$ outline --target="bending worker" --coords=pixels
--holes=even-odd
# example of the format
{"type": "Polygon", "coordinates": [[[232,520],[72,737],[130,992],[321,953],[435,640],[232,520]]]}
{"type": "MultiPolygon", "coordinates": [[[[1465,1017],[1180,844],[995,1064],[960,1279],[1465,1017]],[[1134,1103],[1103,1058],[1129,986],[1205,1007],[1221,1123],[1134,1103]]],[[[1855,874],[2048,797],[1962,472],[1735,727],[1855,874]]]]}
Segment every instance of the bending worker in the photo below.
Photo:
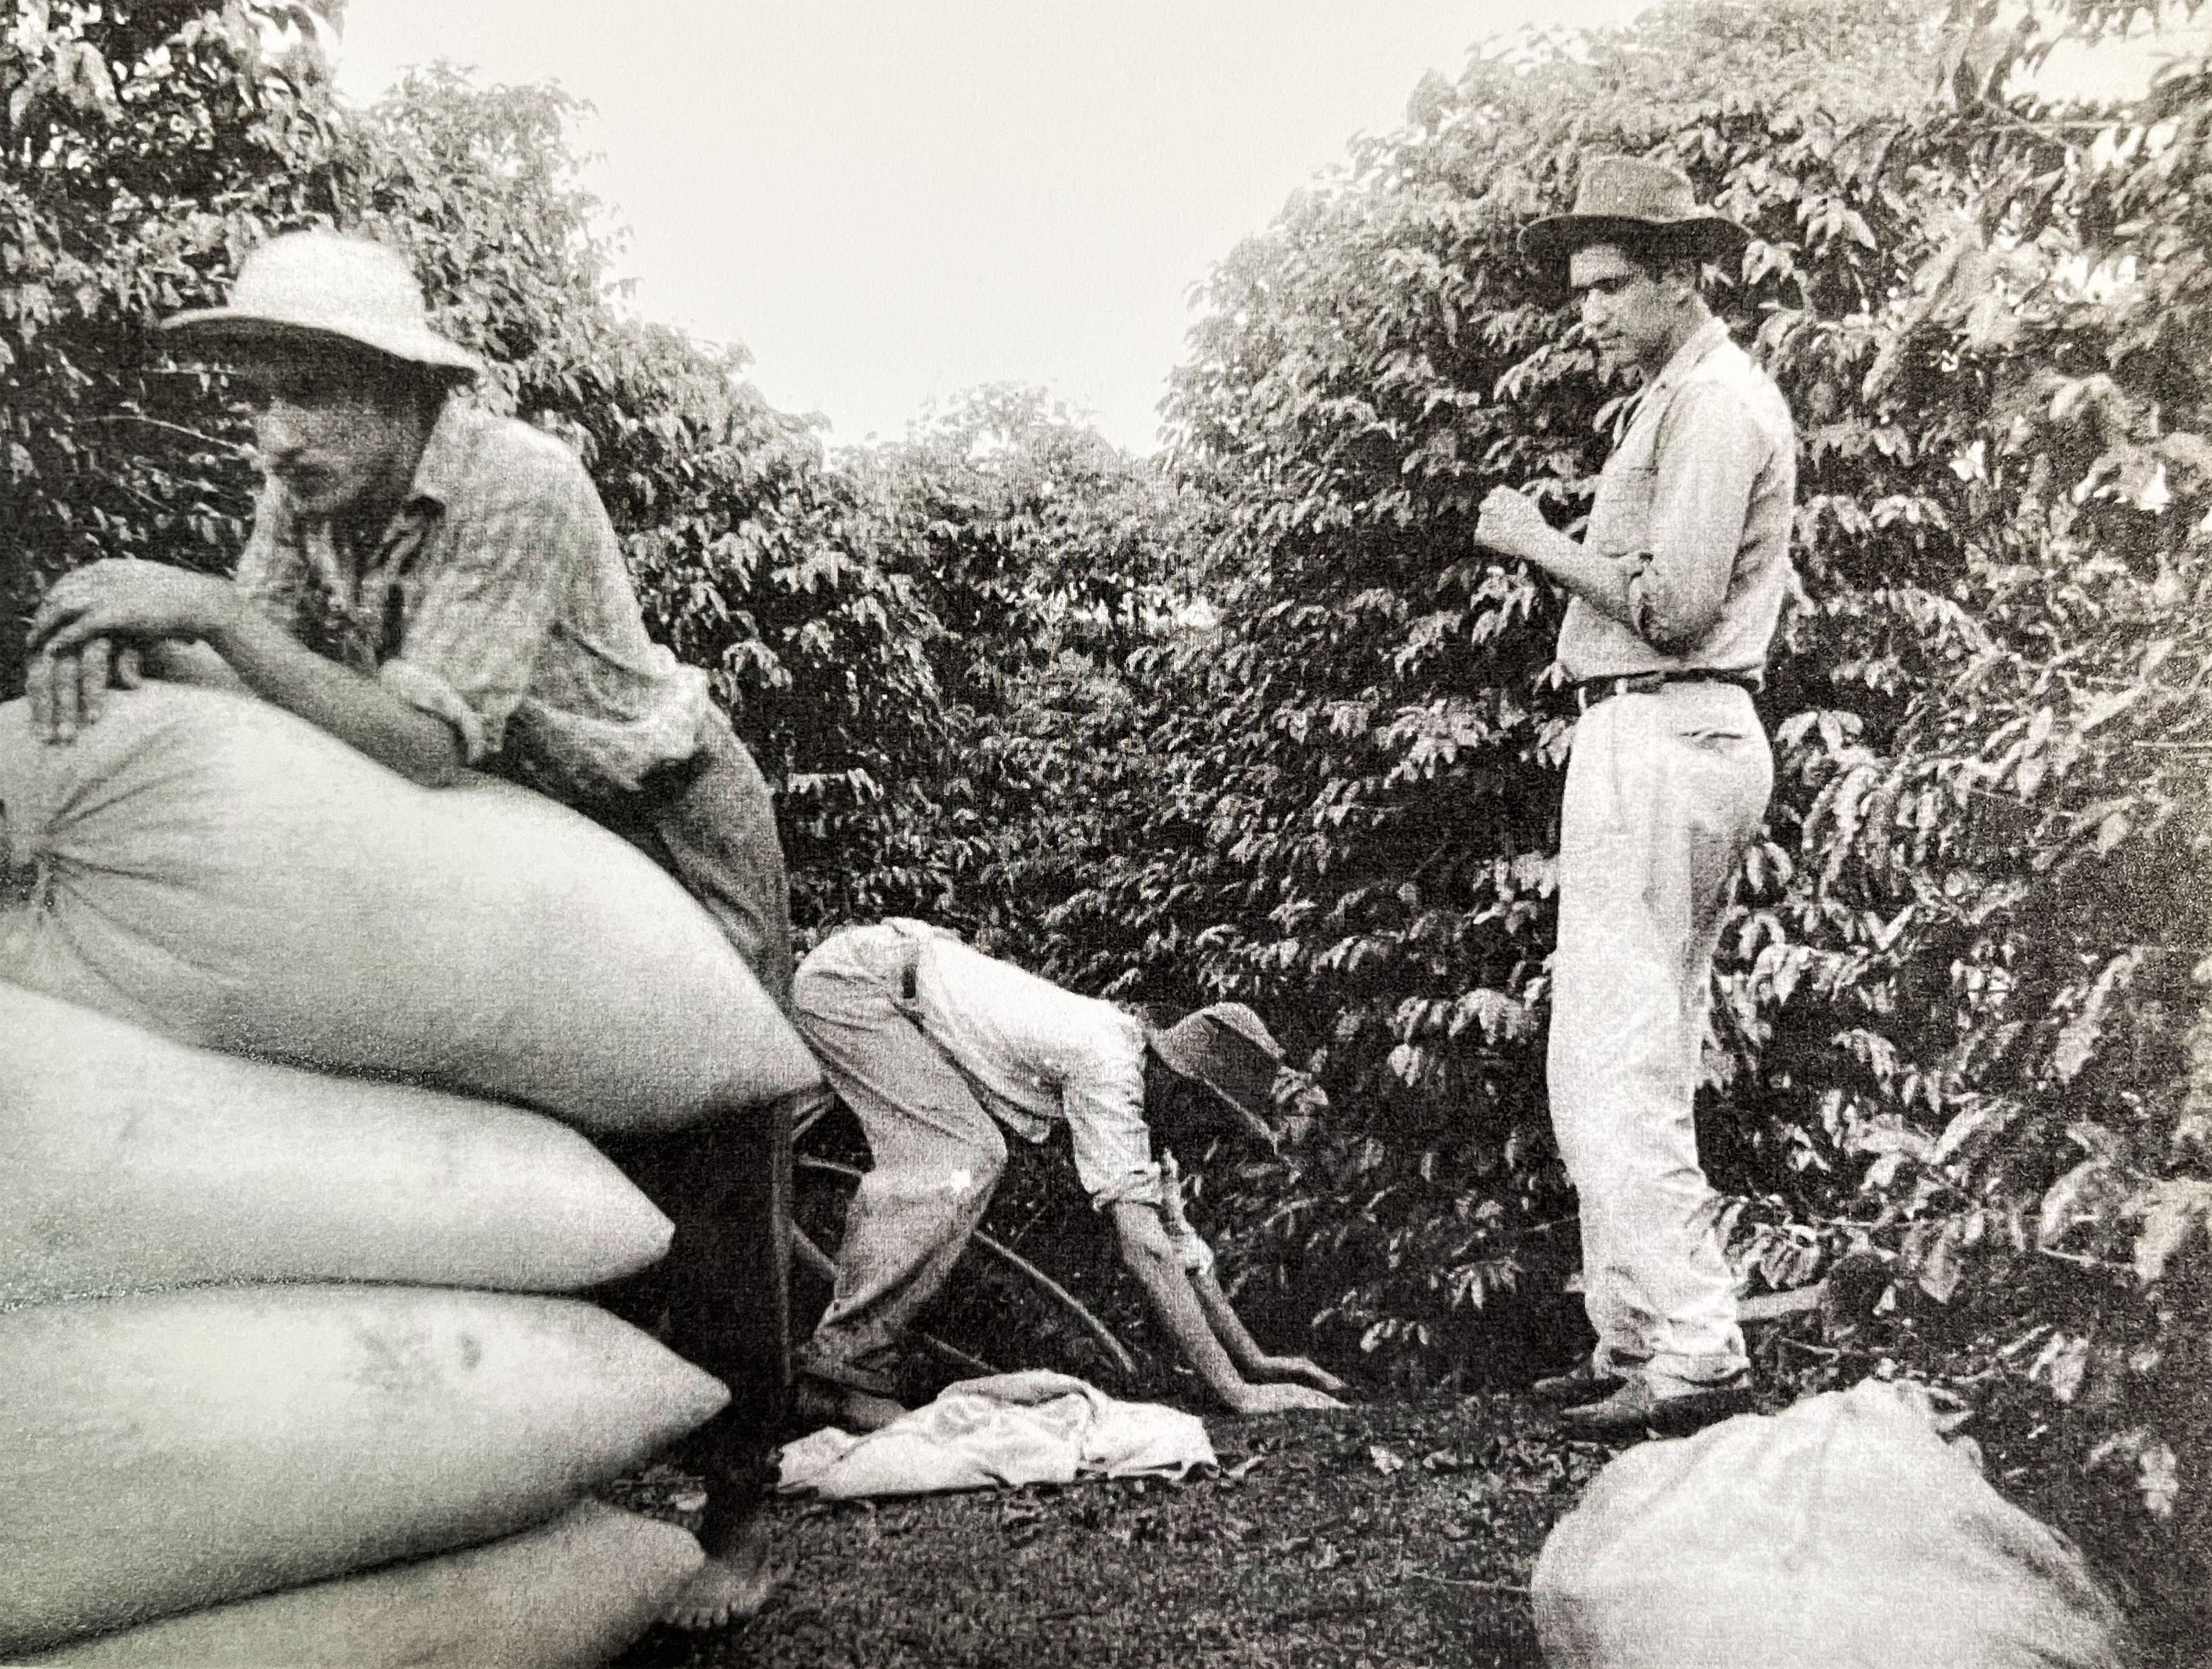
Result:
{"type": "MultiPolygon", "coordinates": [[[[552,435],[451,396],[481,373],[474,357],[431,329],[416,279],[396,251],[356,238],[306,231],[273,238],[243,262],[228,306],[179,315],[167,327],[233,368],[251,398],[264,486],[234,582],[146,561],[99,561],[57,581],[34,618],[29,692],[35,722],[58,743],[96,719],[112,673],[128,683],[137,670],[243,686],[422,786],[442,786],[467,768],[506,774],[563,801],[642,847],[706,908],[771,996],[787,1003],[791,968],[785,869],[767,783],[708,694],[706,676],[649,639],[609,515],[576,454],[552,435]]],[[[698,1437],[710,1496],[701,1539],[710,1559],[671,1613],[690,1627],[724,1622],[757,1605],[767,1577],[758,1510],[787,1383],[787,1108],[750,1108],[696,1130],[606,1144],[678,1227],[655,1302],[666,1305],[677,1347],[732,1387],[732,1402],[698,1437]]]]}
{"type": "Polygon", "coordinates": [[[1560,1152],[1579,1196],[1586,1307],[1598,1340],[1589,1363],[1538,1386],[1572,1429],[1617,1436],[1686,1430],[1749,1405],[1749,1369],[1692,1123],[1716,949],[1735,871],[1762,821],[1773,777],[1771,748],[1753,705],[1790,577],[1795,434],[1784,397],[1711,313],[1699,287],[1705,262],[1741,258],[1747,234],[1726,218],[1699,209],[1685,174],[1662,161],[1595,155],[1583,162],[1574,211],[1530,226],[1523,240],[1533,259],[1565,267],[1588,337],[1604,359],[1643,375],[1634,416],[1601,475],[1583,541],[1553,530],[1529,499],[1502,487],[1485,498],[1474,537],[1488,549],[1526,561],[1563,586],[1570,596],[1556,652],[1579,702],[1564,798],[1547,1071],[1551,1112],[1560,1152]]]}
{"type": "Polygon", "coordinates": [[[1273,1144],[1264,1118],[1282,1052],[1255,1015],[1242,1004],[1217,1004],[1161,1030],[1110,1003],[1072,993],[916,921],[896,919],[836,933],[800,963],[793,990],[797,1022],[832,1086],[860,1122],[874,1157],[848,1212],[831,1303],[799,1356],[802,1395],[827,1419],[866,1430],[898,1415],[896,1366],[908,1327],[943,1285],[987,1206],[1007,1155],[1000,1124],[1041,1142],[1056,1120],[1068,1125],[1077,1172],[1097,1209],[1111,1212],[1121,1255],[1167,1332],[1213,1393],[1239,1414],[1334,1406],[1341,1382],[1305,1358],[1267,1354],[1242,1325],[1213,1273],[1211,1253],[1182,1221],[1171,1160],[1155,1161],[1152,1126],[1194,1132],[1228,1122],[1273,1144]]]}

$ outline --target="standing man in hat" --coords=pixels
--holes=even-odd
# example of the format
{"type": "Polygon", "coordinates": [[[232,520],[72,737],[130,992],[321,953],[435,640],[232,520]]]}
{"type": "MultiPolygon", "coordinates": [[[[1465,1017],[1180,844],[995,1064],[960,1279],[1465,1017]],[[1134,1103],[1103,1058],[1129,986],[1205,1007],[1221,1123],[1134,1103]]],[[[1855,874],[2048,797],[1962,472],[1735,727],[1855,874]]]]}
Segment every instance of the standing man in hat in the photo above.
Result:
{"type": "MultiPolygon", "coordinates": [[[[482,367],[431,328],[416,282],[398,252],[358,238],[304,231],[273,238],[243,262],[228,306],[181,314],[167,327],[231,365],[251,397],[264,489],[233,583],[148,561],[100,561],[59,580],[34,617],[29,694],[35,722],[58,744],[97,718],[110,683],[155,673],[240,683],[420,784],[442,786],[465,768],[501,773],[561,799],[646,850],[708,910],[770,994],[787,1006],[792,969],[785,870],[768,786],[708,694],[706,675],[648,639],[614,529],[580,461],[554,436],[449,397],[482,367]]],[[[659,1290],[679,1348],[732,1387],[732,1405],[699,1438],[710,1498],[702,1538],[710,1560],[673,1615],[693,1627],[721,1622],[757,1603],[767,1569],[757,1520],[787,1381],[787,1108],[748,1109],[697,1131],[609,1144],[615,1156],[678,1225],[659,1290]]]]}
{"type": "Polygon", "coordinates": [[[1343,1383],[1304,1357],[1268,1355],[1243,1327],[1213,1273],[1212,1252],[1182,1219],[1171,1156],[1153,1156],[1153,1126],[1196,1132],[1223,1123],[1274,1145],[1265,1118],[1282,1052],[1256,1015],[1243,1004],[1219,1003],[1161,1029],[1108,1002],[1069,992],[915,920],[896,919],[834,934],[800,963],[793,989],[798,1024],[836,1092],[860,1120],[874,1159],[848,1211],[830,1305],[800,1355],[802,1405],[823,1420],[867,1430],[897,1417],[896,1367],[909,1325],[942,1287],[985,1211],[1006,1157],[1000,1125],[1041,1142],[1056,1121],[1067,1125],[1078,1175],[1098,1210],[1111,1212],[1121,1258],[1184,1356],[1219,1399],[1241,1414],[1334,1406],[1343,1383]]]}
{"type": "Polygon", "coordinates": [[[1556,653],[1580,706],[1564,798],[1547,1073],[1553,1128],[1580,1203],[1586,1307],[1599,1340],[1588,1363],[1537,1386],[1571,1429],[1597,1435],[1685,1431],[1749,1406],[1749,1373],[1729,1271],[1713,1229],[1692,1117],[1707,1019],[1711,964],[1736,866],[1760,825],[1772,783],[1771,754],[1753,702],[1792,574],[1789,555],[1796,470],[1794,428],[1783,396],[1713,317],[1699,289],[1705,263],[1740,258],[1748,235],[1731,221],[1698,209],[1686,176],[1667,162],[1599,155],[1584,161],[1574,212],[1535,222],[1523,237],[1530,258],[1564,275],[1580,300],[1583,331],[1605,359],[1641,372],[1644,387],[1629,427],[1602,471],[1582,541],[1555,531],[1526,496],[1501,487],[1485,498],[1474,537],[1486,549],[1534,565],[1570,594],[1556,653]]]}

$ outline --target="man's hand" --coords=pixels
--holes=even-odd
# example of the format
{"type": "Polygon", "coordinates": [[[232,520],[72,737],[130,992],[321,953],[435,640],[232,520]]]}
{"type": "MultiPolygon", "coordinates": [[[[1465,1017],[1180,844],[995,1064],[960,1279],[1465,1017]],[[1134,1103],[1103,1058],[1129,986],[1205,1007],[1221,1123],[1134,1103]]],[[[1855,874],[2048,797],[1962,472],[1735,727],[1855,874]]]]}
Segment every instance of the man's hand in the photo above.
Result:
{"type": "Polygon", "coordinates": [[[1534,502],[1522,494],[1508,487],[1493,488],[1482,502],[1474,537],[1479,544],[1506,556],[1525,560],[1532,558],[1553,531],[1534,502]]]}
{"type": "Polygon", "coordinates": [[[1344,1405],[1331,1395],[1304,1385],[1279,1383],[1249,1386],[1231,1400],[1233,1409],[1240,1417],[1298,1411],[1320,1411],[1342,1408],[1344,1405]]]}
{"type": "Polygon", "coordinates": [[[80,729],[96,721],[110,687],[135,688],[141,680],[139,644],[206,637],[221,629],[234,605],[234,593],[228,583],[167,565],[132,560],[106,560],[66,575],[50,589],[32,623],[29,643],[35,653],[26,680],[34,733],[52,743],[69,743],[80,729]]]}
{"type": "Polygon", "coordinates": [[[73,741],[78,730],[97,720],[109,688],[136,689],[143,681],[140,648],[131,644],[117,648],[105,637],[94,637],[78,649],[60,654],[43,651],[33,658],[27,672],[26,689],[34,735],[50,742],[65,743],[73,741]]]}
{"type": "Polygon", "coordinates": [[[1297,1381],[1333,1395],[1342,1395],[1348,1388],[1346,1382],[1306,1357],[1292,1356],[1263,1357],[1245,1370],[1252,1376],[1270,1381],[1297,1381]]]}
{"type": "Polygon", "coordinates": [[[74,652],[97,638],[199,640],[216,634],[233,616],[236,593],[228,582],[164,563],[127,560],[100,560],[64,577],[50,589],[31,622],[30,647],[58,655],[74,652]]]}

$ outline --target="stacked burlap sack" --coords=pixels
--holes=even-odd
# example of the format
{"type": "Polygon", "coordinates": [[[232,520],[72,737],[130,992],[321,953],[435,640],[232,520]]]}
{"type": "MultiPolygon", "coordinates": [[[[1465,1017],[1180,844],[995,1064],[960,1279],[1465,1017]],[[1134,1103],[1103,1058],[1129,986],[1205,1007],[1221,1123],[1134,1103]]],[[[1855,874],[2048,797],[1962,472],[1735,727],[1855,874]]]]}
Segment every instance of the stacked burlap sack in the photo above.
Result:
{"type": "Polygon", "coordinates": [[[647,1266],[666,1250],[671,1225],[580,1133],[667,1128],[763,1102],[816,1081],[812,1061],[707,916],[644,855],[550,801],[497,782],[422,791],[289,715],[241,696],[160,686],[125,695],[70,748],[36,743],[19,703],[0,713],[0,1659],[46,1665],[571,1666],[603,1662],[639,1634],[702,1558],[685,1532],[591,1502],[587,1495],[715,1413],[723,1386],[573,1292],[647,1266]]]}

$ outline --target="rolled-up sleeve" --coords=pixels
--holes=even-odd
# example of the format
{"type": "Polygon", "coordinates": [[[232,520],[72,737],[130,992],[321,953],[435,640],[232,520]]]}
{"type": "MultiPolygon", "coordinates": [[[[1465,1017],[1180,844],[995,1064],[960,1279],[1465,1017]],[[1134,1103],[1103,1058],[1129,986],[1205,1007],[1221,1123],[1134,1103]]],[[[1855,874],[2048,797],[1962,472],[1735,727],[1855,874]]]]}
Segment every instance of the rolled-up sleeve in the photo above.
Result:
{"type": "Polygon", "coordinates": [[[487,480],[468,504],[447,508],[457,541],[429,579],[406,626],[401,652],[380,669],[386,686],[410,703],[450,720],[459,734],[470,765],[501,750],[507,722],[529,690],[534,668],[556,620],[561,599],[580,563],[591,562],[596,542],[615,540],[605,511],[580,464],[550,441],[546,451],[533,447],[487,480]]]}
{"type": "Polygon", "coordinates": [[[1142,1031],[1134,1021],[1127,1021],[1110,1035],[1103,1034],[1073,1060],[1062,1089],[1062,1109],[1070,1131],[1073,1156],[1080,1182],[1099,1209],[1120,1202],[1158,1205],[1163,1199],[1159,1166],[1152,1160],[1150,1132],[1142,1116],[1144,1083],[1142,1031]]]}
{"type": "Polygon", "coordinates": [[[482,715],[444,678],[404,658],[388,661],[379,669],[378,678],[386,689],[410,705],[449,721],[462,743],[464,764],[474,767],[495,749],[489,743],[487,725],[482,715]]]}
{"type": "Polygon", "coordinates": [[[1637,554],[1638,568],[1627,584],[1631,626],[1639,638],[1661,652],[1681,654],[1693,650],[1717,625],[1726,599],[1754,489],[1769,460],[1772,441],[1737,392],[1722,385],[1695,382],[1675,393],[1661,421],[1645,549],[1637,554]]]}

